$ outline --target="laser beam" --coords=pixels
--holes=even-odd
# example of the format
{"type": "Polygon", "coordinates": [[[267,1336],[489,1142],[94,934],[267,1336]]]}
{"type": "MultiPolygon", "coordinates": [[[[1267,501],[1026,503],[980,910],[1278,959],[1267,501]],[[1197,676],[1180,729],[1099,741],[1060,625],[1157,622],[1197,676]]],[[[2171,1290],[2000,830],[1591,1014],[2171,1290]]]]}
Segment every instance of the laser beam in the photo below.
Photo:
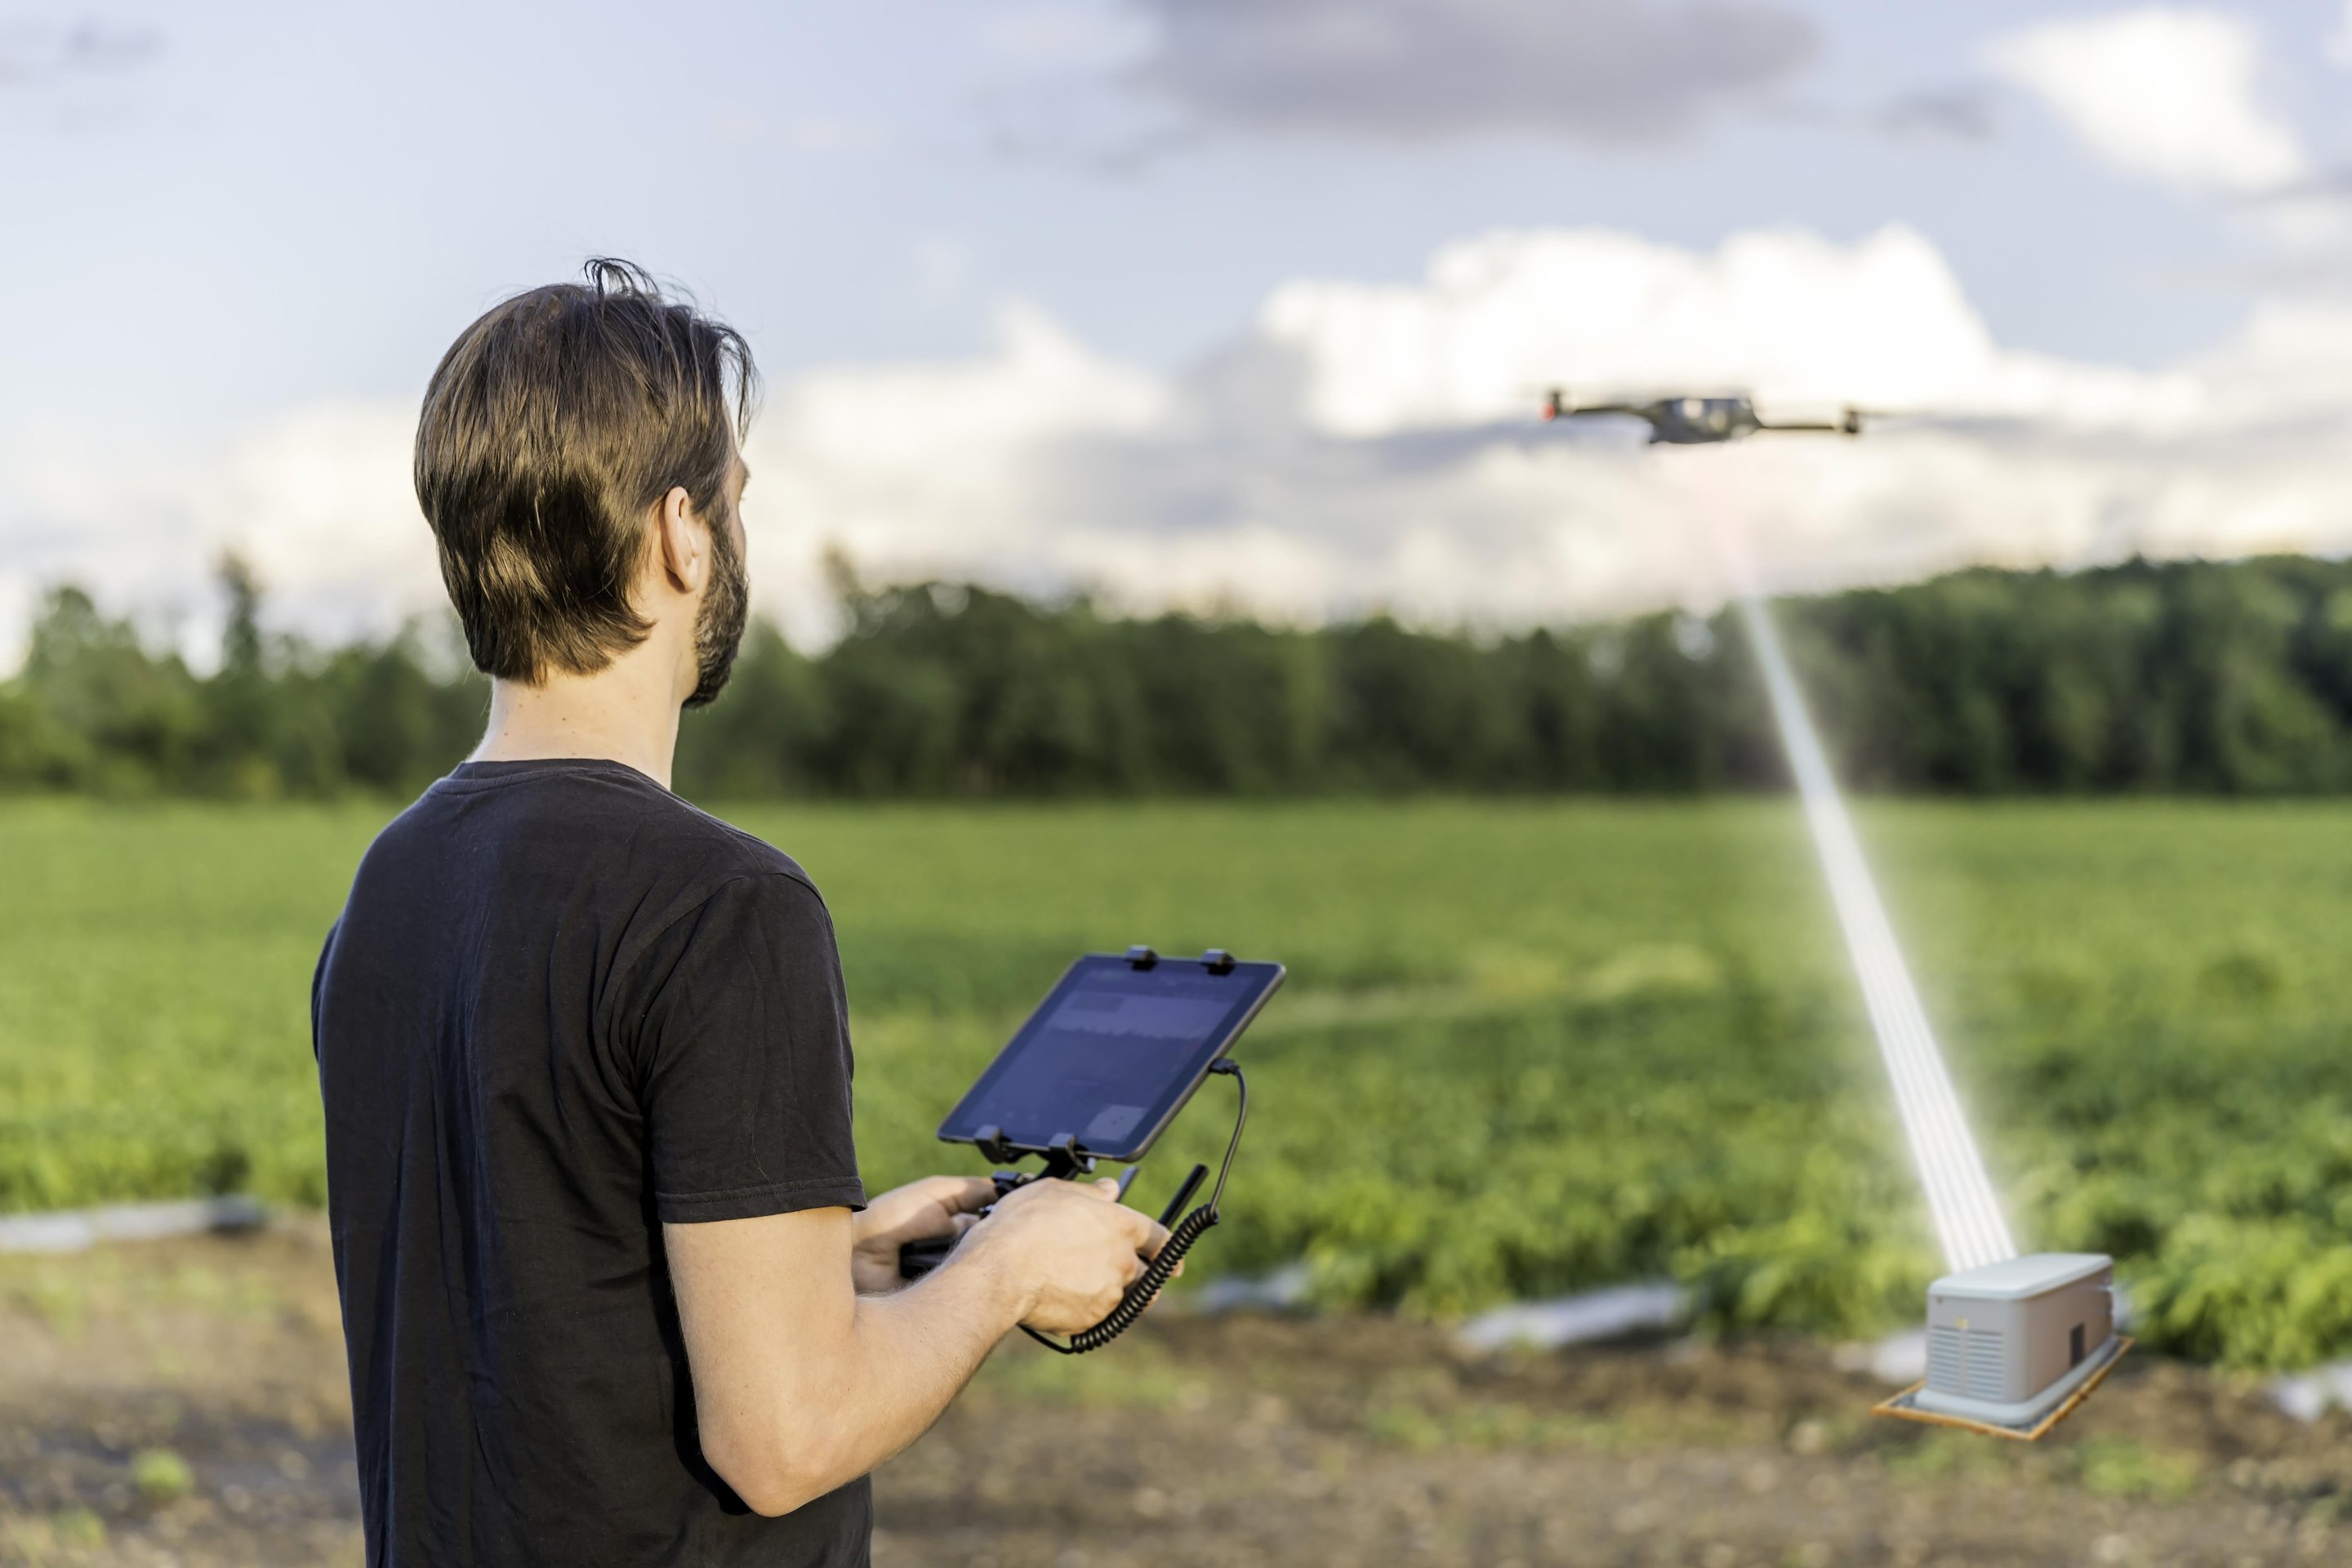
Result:
{"type": "Polygon", "coordinates": [[[1762,671],[1772,708],[1847,948],[1856,973],[1948,1265],[1956,1272],[2017,1257],[2017,1252],[1835,782],[1764,602],[1751,595],[1739,600],[1740,616],[1762,671]]]}

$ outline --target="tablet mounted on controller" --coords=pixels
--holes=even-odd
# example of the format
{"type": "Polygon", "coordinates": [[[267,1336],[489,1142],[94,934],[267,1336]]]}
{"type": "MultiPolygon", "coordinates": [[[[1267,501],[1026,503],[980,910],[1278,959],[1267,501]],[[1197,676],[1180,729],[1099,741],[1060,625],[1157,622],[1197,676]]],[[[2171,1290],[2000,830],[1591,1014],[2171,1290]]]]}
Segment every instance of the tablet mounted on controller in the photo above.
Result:
{"type": "MultiPolygon", "coordinates": [[[[1122,955],[1092,953],[1076,961],[944,1121],[938,1134],[942,1141],[969,1143],[1001,1167],[993,1175],[999,1196],[1039,1178],[1072,1179],[1092,1173],[1100,1159],[1129,1164],[1120,1194],[1140,1160],[1209,1076],[1231,1076],[1238,1090],[1236,1120],[1212,1195],[1203,1205],[1183,1212],[1209,1172],[1197,1164],[1172,1197],[1160,1219],[1171,1237],[1105,1321],[1063,1342],[1025,1328],[1032,1337],[1062,1353],[1083,1353],[1108,1342],[1141,1315],[1194,1242],[1220,1219],[1222,1196],[1247,1117],[1247,1088],[1239,1065],[1225,1054],[1282,983],[1286,972],[1278,963],[1244,963],[1216,948],[1194,959],[1164,959],[1150,947],[1135,946],[1122,955]],[[1030,1154],[1044,1162],[1037,1172],[1009,1168],[1030,1154]]],[[[940,1266],[952,1252],[954,1237],[907,1244],[901,1248],[900,1273],[914,1279],[940,1266]]]]}

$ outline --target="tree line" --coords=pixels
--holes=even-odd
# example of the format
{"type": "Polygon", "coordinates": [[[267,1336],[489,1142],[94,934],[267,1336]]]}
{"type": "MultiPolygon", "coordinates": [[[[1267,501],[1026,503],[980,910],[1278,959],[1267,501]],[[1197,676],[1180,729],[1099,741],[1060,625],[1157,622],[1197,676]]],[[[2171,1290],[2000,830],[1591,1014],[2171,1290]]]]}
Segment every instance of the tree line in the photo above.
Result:
{"type": "MultiPolygon", "coordinates": [[[[842,587],[846,635],[819,654],[796,650],[771,623],[754,622],[727,694],[682,726],[677,785],[697,798],[1277,795],[1391,792],[1667,794],[1780,787],[1785,777],[1763,693],[1735,616],[1659,616],[1502,636],[1414,629],[1382,616],[1309,630],[1183,615],[1122,617],[1081,598],[1048,604],[957,583],[842,587]]],[[[2352,788],[2352,563],[2273,556],[2235,563],[2134,563],[2081,573],[1966,571],[1912,585],[1783,601],[1775,611],[1826,741],[1849,783],[1869,790],[1958,793],[2323,793],[2352,788]]],[[[388,637],[327,648],[268,631],[254,576],[233,561],[221,573],[228,609],[218,659],[207,673],[71,585],[47,595],[19,672],[0,684],[0,787],[137,796],[311,797],[409,795],[462,757],[480,734],[488,694],[444,626],[415,624],[388,637]]]]}

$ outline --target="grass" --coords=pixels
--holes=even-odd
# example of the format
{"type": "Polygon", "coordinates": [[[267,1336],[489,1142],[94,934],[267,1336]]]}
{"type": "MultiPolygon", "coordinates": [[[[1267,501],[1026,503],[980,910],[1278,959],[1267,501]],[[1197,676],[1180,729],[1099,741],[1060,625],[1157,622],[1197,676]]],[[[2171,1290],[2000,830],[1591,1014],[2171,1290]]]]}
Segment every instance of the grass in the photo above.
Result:
{"type": "Polygon", "coordinates": [[[100,1249],[85,1254],[60,1255],[27,1254],[0,1258],[0,1310],[15,1310],[38,1317],[51,1332],[65,1340],[79,1339],[94,1321],[142,1310],[197,1311],[217,1318],[274,1321],[289,1310],[289,1305],[257,1276],[221,1272],[199,1263],[177,1262],[159,1267],[153,1256],[114,1249],[100,1249]]]}
{"type": "MultiPolygon", "coordinates": [[[[1713,1321],[1850,1333],[1913,1317],[1935,1261],[1861,1010],[1793,808],[1780,803],[1432,803],[757,808],[730,815],[800,858],[825,889],[841,931],[858,1042],[860,1145],[873,1184],[971,1160],[930,1142],[935,1120],[1073,952],[1148,940],[1168,952],[1217,945],[1286,961],[1294,979],[1244,1046],[1258,1108],[1222,1227],[1193,1274],[1307,1258],[1322,1297],[1450,1314],[1492,1301],[1669,1272],[1697,1288],[1713,1321]]],[[[2352,1081],[2339,1066],[2352,986],[2338,932],[2352,900],[2352,808],[2149,802],[2084,805],[1867,804],[1860,815],[1884,888],[2023,1239],[2117,1253],[2155,1342],[2225,1363],[2291,1366],[2352,1350],[2352,1081]]],[[[47,802],[0,805],[0,1209],[234,1189],[319,1202],[320,1132],[307,1040],[307,984],[318,944],[381,813],[359,809],[99,806],[47,802]]],[[[1215,1085],[1144,1173],[1143,1202],[1223,1137],[1215,1085]]]]}

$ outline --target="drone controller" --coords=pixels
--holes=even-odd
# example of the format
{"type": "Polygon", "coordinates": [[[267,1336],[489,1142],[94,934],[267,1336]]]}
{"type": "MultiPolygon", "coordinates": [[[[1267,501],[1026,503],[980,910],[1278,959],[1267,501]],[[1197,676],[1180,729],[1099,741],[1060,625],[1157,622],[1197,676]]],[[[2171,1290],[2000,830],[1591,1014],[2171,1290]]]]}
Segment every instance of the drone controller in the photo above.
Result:
{"type": "MultiPolygon", "coordinates": [[[[941,1141],[969,1143],[1001,1167],[993,1175],[998,1198],[1034,1180],[1081,1178],[1104,1159],[1128,1165],[1118,1185],[1123,1197],[1139,1161],[1209,1076],[1230,1076],[1239,1090],[1234,1128],[1209,1200],[1185,1213],[1209,1172],[1196,1164],[1160,1216],[1171,1237],[1104,1321],[1064,1341],[1024,1327],[1024,1331],[1060,1353],[1085,1353],[1108,1342],[1139,1319],[1199,1237],[1219,1221],[1222,1195],[1247,1116],[1247,1089],[1239,1066],[1225,1053],[1284,980],[1281,964],[1243,963],[1213,948],[1197,959],[1164,959],[1139,945],[1123,955],[1090,954],[1075,963],[938,1130],[941,1141]],[[1030,1154],[1043,1160],[1039,1171],[1011,1168],[1030,1154]]],[[[951,1255],[957,1237],[938,1237],[905,1244],[900,1250],[900,1273],[911,1280],[933,1270],[951,1255]]]]}

